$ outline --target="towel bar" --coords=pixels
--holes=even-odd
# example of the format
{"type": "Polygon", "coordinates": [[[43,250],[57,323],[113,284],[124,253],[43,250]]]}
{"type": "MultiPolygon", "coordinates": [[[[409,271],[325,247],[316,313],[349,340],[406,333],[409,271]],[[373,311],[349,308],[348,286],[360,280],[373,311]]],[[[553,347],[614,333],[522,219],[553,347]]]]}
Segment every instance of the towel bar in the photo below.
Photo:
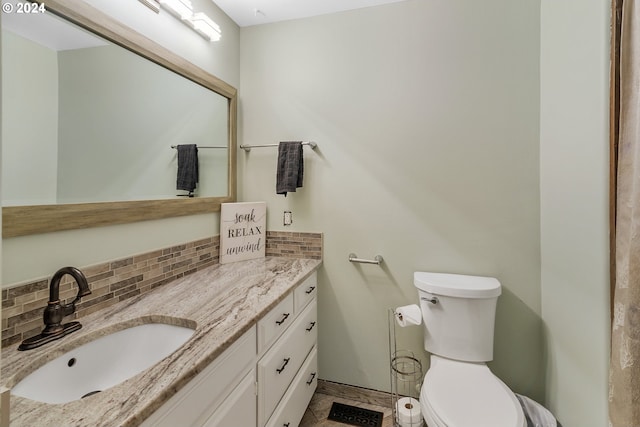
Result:
{"type": "MultiPolygon", "coordinates": [[[[197,146],[197,148],[209,149],[210,148],[222,149],[226,149],[229,147],[225,146],[197,146]]],[[[173,149],[177,149],[177,145],[171,145],[172,150],[173,149]]]]}
{"type": "Polygon", "coordinates": [[[372,260],[357,258],[357,255],[353,253],[349,253],[348,260],[353,263],[360,263],[371,264],[380,265],[383,261],[383,257],[379,255],[376,255],[373,260],[372,260]]]}
{"type": "MultiPolygon", "coordinates": [[[[279,144],[271,144],[253,145],[249,145],[243,144],[239,147],[244,150],[246,151],[244,152],[249,152],[252,148],[273,147],[278,147],[279,144]]],[[[317,147],[317,143],[310,141],[304,141],[306,142],[302,142],[302,146],[307,145],[314,149],[317,147]]]]}

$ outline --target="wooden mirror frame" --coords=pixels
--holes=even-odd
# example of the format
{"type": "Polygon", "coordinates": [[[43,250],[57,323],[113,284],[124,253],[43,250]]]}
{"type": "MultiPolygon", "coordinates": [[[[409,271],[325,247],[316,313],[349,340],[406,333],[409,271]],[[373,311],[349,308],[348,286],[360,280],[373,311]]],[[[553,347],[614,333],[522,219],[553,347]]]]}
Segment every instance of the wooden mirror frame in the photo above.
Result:
{"type": "Polygon", "coordinates": [[[237,121],[237,90],[223,81],[190,63],[186,60],[84,2],[76,0],[41,0],[45,5],[48,13],[53,13],[67,20],[205,87],[223,96],[228,99],[228,191],[226,197],[189,198],[71,204],[2,207],[2,236],[5,238],[67,230],[87,228],[204,213],[219,212],[221,203],[236,201],[237,188],[236,179],[237,121]]]}

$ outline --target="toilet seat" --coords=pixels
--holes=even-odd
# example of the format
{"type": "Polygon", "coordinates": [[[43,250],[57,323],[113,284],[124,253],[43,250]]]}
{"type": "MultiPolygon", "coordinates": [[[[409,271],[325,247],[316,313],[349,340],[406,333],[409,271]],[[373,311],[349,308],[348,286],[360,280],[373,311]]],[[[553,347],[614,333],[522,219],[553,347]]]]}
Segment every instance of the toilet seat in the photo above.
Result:
{"type": "Polygon", "coordinates": [[[436,425],[428,425],[432,427],[526,427],[526,420],[521,407],[513,392],[482,363],[461,362],[431,355],[431,366],[427,372],[421,392],[421,409],[427,422],[436,425]]]}

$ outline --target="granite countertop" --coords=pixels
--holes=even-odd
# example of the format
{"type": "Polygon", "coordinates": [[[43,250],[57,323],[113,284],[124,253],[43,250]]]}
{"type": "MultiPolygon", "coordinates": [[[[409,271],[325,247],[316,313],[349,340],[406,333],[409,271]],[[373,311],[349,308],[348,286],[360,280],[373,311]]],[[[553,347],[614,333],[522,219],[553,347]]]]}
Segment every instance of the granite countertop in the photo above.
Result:
{"type": "Polygon", "coordinates": [[[11,426],[93,426],[137,426],[201,371],[298,285],[320,266],[320,260],[267,257],[259,259],[213,266],[165,285],[151,292],[124,301],[79,319],[83,326],[81,330],[37,349],[21,352],[14,346],[2,350],[1,384],[10,388],[39,366],[84,343],[104,335],[142,323],[160,322],[195,327],[194,335],[178,350],[152,367],[118,385],[86,398],[63,404],[46,404],[11,395],[11,426]]]}

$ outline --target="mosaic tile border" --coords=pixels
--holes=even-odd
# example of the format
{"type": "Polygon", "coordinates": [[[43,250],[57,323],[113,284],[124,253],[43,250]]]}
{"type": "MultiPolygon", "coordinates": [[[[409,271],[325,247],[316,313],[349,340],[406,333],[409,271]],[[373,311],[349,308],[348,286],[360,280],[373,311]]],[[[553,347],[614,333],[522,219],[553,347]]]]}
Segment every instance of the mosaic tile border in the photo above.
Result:
{"type": "Polygon", "coordinates": [[[323,233],[309,233],[278,231],[267,231],[266,240],[266,256],[278,256],[294,258],[322,259],[323,237],[323,233]]]}
{"type": "MultiPolygon", "coordinates": [[[[92,293],[77,304],[77,312],[72,316],[67,317],[65,321],[84,316],[126,299],[145,293],[179,278],[218,263],[220,243],[219,235],[146,253],[82,268],[88,280],[92,293]]],[[[2,348],[13,345],[39,333],[43,327],[42,314],[49,297],[49,276],[14,285],[2,290],[2,348]]],[[[267,231],[266,248],[266,255],[300,258],[322,259],[322,233],[308,233],[274,232],[267,231]]],[[[60,297],[66,304],[75,298],[77,291],[69,276],[65,276],[60,285],[60,297]]]]}

